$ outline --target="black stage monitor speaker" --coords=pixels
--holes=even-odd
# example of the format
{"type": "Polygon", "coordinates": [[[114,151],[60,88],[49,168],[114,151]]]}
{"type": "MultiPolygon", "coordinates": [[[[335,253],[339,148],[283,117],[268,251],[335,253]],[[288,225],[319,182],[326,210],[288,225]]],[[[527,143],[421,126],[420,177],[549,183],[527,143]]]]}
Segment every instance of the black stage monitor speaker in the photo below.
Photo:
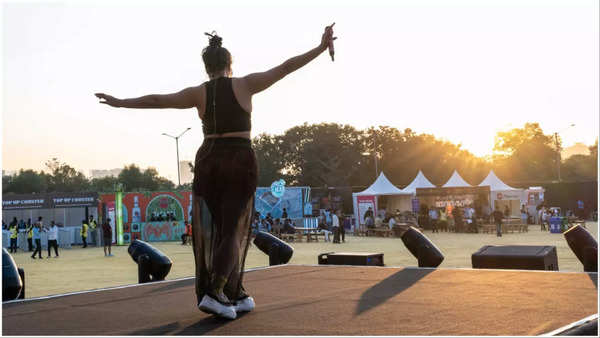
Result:
{"type": "Polygon", "coordinates": [[[23,284],[18,270],[13,258],[12,257],[4,247],[2,250],[2,281],[3,291],[2,302],[12,300],[19,298],[21,292],[23,288],[23,284]]]}
{"type": "Polygon", "coordinates": [[[351,265],[374,266],[384,266],[384,253],[375,253],[353,252],[331,252],[329,253],[324,253],[318,256],[318,264],[323,265],[351,265]]]}
{"type": "Polygon", "coordinates": [[[402,236],[401,238],[403,242],[412,255],[418,259],[418,267],[429,267],[434,268],[439,266],[444,259],[444,257],[440,250],[423,234],[417,229],[411,226],[402,236]]]}
{"type": "Polygon", "coordinates": [[[256,235],[253,243],[258,247],[261,251],[269,256],[269,265],[277,265],[284,264],[288,263],[292,256],[294,251],[292,247],[283,241],[274,236],[269,233],[259,231],[256,235]]]}
{"type": "Polygon", "coordinates": [[[597,242],[587,230],[579,225],[577,225],[564,232],[565,238],[569,246],[583,265],[586,272],[597,272],[598,270],[597,254],[598,250],[597,246],[597,242]]]}
{"type": "Polygon", "coordinates": [[[132,258],[138,265],[138,273],[139,283],[143,283],[162,280],[168,275],[172,266],[172,261],[163,253],[146,242],[139,240],[135,240],[128,246],[128,252],[132,258]]]}
{"type": "Polygon", "coordinates": [[[511,269],[534,270],[540,270],[559,271],[556,246],[527,246],[523,245],[501,246],[497,246],[485,245],[476,252],[472,254],[472,267],[484,269],[511,269]]]}

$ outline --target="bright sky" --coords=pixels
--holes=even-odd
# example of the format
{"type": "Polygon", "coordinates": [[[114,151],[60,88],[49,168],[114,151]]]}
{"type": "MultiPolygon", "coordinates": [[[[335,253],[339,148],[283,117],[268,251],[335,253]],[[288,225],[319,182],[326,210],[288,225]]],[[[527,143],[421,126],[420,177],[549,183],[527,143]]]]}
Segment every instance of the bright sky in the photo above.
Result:
{"type": "Polygon", "coordinates": [[[177,135],[188,127],[193,128],[180,139],[180,158],[192,160],[202,140],[201,124],[195,110],[147,110],[117,109],[98,104],[92,93],[103,92],[122,98],[175,91],[207,81],[200,52],[208,43],[203,33],[216,30],[234,57],[234,77],[265,70],[318,45],[324,26],[336,21],[336,62],[332,62],[326,53],[253,99],[253,135],[263,132],[277,134],[302,123],[332,122],[350,124],[358,128],[383,125],[425,133],[457,143],[479,156],[491,153],[496,132],[522,126],[526,121],[539,122],[546,133],[561,131],[565,147],[578,142],[593,144],[598,135],[599,113],[599,13],[598,0],[380,1],[331,2],[326,6],[304,0],[292,6],[256,0],[251,8],[239,1],[212,1],[184,2],[78,2],[4,3],[2,18],[3,59],[2,168],[10,170],[22,168],[44,169],[44,162],[55,156],[89,175],[89,169],[119,168],[130,163],[158,168],[160,175],[177,179],[175,141],[160,134],[177,135]]]}

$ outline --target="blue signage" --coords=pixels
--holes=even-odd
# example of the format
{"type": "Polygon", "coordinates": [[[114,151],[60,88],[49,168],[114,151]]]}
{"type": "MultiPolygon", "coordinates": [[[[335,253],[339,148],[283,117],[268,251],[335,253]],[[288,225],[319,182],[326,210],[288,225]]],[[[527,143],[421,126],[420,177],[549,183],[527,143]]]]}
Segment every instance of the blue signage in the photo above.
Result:
{"type": "Polygon", "coordinates": [[[281,198],[284,195],[285,191],[285,182],[283,179],[279,179],[281,180],[276,181],[271,184],[271,192],[273,196],[277,198],[281,198]]]}

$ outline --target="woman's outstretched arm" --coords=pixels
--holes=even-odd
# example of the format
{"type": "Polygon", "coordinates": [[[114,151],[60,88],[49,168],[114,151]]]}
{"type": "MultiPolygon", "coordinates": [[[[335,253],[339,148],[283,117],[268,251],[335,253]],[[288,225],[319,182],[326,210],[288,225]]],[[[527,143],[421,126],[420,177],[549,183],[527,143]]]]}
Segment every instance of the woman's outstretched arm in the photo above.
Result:
{"type": "Polygon", "coordinates": [[[154,109],[168,108],[183,109],[197,107],[199,104],[200,90],[200,86],[196,87],[190,87],[182,90],[176,93],[168,94],[156,94],[148,95],[136,98],[120,99],[114,97],[103,93],[96,93],[95,96],[101,99],[100,103],[107,104],[114,107],[135,108],[156,108],[154,109]]]}
{"type": "Polygon", "coordinates": [[[265,72],[255,73],[250,74],[242,78],[247,91],[252,95],[262,91],[266,89],[287,75],[302,67],[314,59],[324,51],[327,49],[331,41],[336,40],[333,36],[333,24],[326,27],[322,37],[321,43],[316,47],[305,53],[289,59],[280,65],[265,72]]]}

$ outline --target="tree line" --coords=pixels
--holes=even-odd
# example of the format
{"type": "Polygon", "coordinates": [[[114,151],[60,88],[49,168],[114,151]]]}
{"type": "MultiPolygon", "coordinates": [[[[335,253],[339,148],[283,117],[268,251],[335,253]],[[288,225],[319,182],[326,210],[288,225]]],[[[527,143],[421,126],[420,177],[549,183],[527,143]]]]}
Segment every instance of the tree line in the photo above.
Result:
{"type": "MultiPolygon", "coordinates": [[[[444,184],[456,169],[469,184],[478,185],[492,169],[505,183],[519,186],[520,182],[550,182],[558,180],[559,156],[562,146],[560,137],[544,133],[538,123],[526,123],[523,127],[497,133],[495,138],[494,155],[484,158],[478,157],[456,144],[439,139],[430,134],[418,134],[410,129],[399,130],[388,126],[372,127],[362,130],[346,125],[331,123],[304,124],[289,129],[280,135],[261,134],[252,139],[259,168],[258,186],[269,186],[273,181],[282,178],[290,185],[318,187],[331,186],[366,187],[372,183],[377,172],[384,171],[390,181],[400,187],[406,187],[421,169],[432,183],[438,185],[444,184]]],[[[3,176],[3,193],[12,193],[94,191],[104,192],[113,191],[117,183],[122,183],[126,191],[149,191],[183,189],[191,189],[190,184],[179,186],[161,176],[153,167],[143,170],[133,164],[124,167],[118,177],[110,176],[102,178],[88,179],[80,172],[54,158],[46,163],[47,171],[21,170],[14,176],[3,176]]],[[[574,155],[565,160],[560,159],[560,173],[562,181],[580,182],[597,180],[598,140],[589,149],[590,155],[574,155]]]]}
{"type": "MultiPolygon", "coordinates": [[[[37,171],[29,169],[22,169],[15,175],[2,175],[2,190],[3,194],[13,193],[18,194],[55,192],[110,192],[115,191],[117,183],[122,183],[125,191],[147,191],[174,190],[176,187],[174,183],[167,179],[158,175],[158,171],[153,168],[141,169],[134,164],[126,165],[117,177],[111,176],[89,179],[82,173],[69,165],[54,158],[44,163],[47,170],[37,171]]],[[[181,189],[191,188],[182,184],[181,189]]]]}
{"type": "MultiPolygon", "coordinates": [[[[268,186],[276,179],[283,178],[288,184],[317,187],[328,186],[367,186],[372,183],[377,172],[383,171],[391,182],[400,187],[408,185],[420,170],[436,185],[443,185],[456,169],[469,184],[478,185],[492,169],[503,180],[517,185],[521,182],[551,182],[558,179],[558,155],[562,149],[561,138],[545,134],[538,123],[526,123],[523,127],[497,133],[495,139],[494,154],[486,158],[478,157],[456,144],[439,139],[429,134],[418,134],[410,129],[399,130],[388,126],[373,127],[363,130],[347,125],[324,123],[296,126],[279,135],[261,134],[254,138],[253,142],[259,166],[259,185],[268,186]]],[[[597,139],[595,144],[589,147],[590,155],[575,155],[560,161],[561,181],[597,181],[597,139]]]]}

